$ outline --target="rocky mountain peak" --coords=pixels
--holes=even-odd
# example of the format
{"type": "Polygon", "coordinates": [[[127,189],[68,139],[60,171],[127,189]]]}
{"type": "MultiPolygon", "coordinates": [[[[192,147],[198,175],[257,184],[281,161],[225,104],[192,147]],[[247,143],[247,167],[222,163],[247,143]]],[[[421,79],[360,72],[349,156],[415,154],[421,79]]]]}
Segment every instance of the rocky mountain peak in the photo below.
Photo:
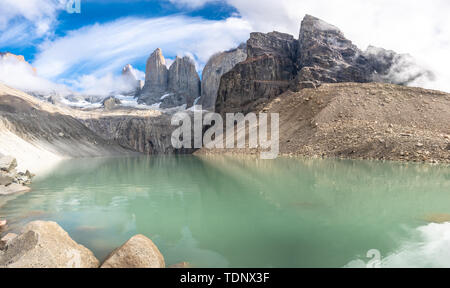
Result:
{"type": "Polygon", "coordinates": [[[295,57],[296,52],[297,48],[297,42],[292,35],[286,34],[275,31],[266,34],[264,33],[255,32],[250,34],[250,38],[247,42],[247,56],[250,58],[257,57],[265,55],[269,55],[287,57],[295,57]]]}
{"type": "Polygon", "coordinates": [[[350,40],[346,39],[344,35],[338,28],[315,17],[308,15],[302,20],[299,38],[298,60],[298,64],[300,68],[310,67],[303,72],[299,76],[302,81],[311,80],[330,82],[346,82],[343,80],[353,80],[350,82],[368,82],[370,79],[370,66],[365,59],[360,57],[362,53],[350,40]],[[320,71],[321,77],[313,77],[309,74],[314,74],[320,71]]]}
{"type": "Polygon", "coordinates": [[[323,33],[338,34],[342,37],[344,36],[340,29],[335,26],[324,21],[318,18],[308,14],[306,14],[301,23],[301,29],[304,33],[306,32],[323,33]]]}
{"type": "Polygon", "coordinates": [[[167,91],[168,87],[168,70],[166,66],[166,62],[161,49],[157,48],[150,56],[147,61],[146,66],[145,84],[138,96],[138,101],[141,103],[145,103],[151,105],[160,102],[161,97],[165,95],[167,91]]]}
{"type": "Polygon", "coordinates": [[[20,55],[16,55],[9,52],[0,52],[0,57],[5,57],[5,58],[9,57],[13,57],[22,62],[26,62],[24,56],[20,55]]]}
{"type": "Polygon", "coordinates": [[[8,52],[0,52],[0,59],[8,60],[9,59],[13,59],[19,62],[24,63],[31,69],[34,74],[37,74],[37,72],[36,68],[32,67],[30,63],[26,61],[24,56],[20,55],[16,55],[12,53],[8,52]]]}
{"type": "Polygon", "coordinates": [[[194,100],[200,96],[200,80],[195,67],[195,63],[191,58],[186,56],[181,58],[178,55],[168,70],[166,66],[166,62],[161,49],[158,48],[152,53],[147,62],[145,84],[141,92],[138,97],[139,102],[151,105],[161,103],[160,108],[170,108],[180,106],[186,104],[188,107],[193,105],[194,100]]]}
{"type": "Polygon", "coordinates": [[[362,51],[348,39],[344,35],[337,27],[310,15],[306,15],[302,21],[298,41],[291,35],[278,32],[265,33],[251,33],[250,38],[247,42],[247,59],[237,65],[230,71],[222,76],[217,96],[216,109],[219,113],[236,112],[250,112],[260,103],[278,96],[289,89],[296,91],[306,88],[314,88],[324,83],[354,82],[363,83],[378,81],[406,85],[422,78],[432,78],[432,73],[420,67],[407,55],[400,55],[392,51],[371,47],[366,52],[362,51]]]}
{"type": "Polygon", "coordinates": [[[122,76],[126,79],[128,79],[132,81],[138,81],[136,73],[132,65],[130,64],[128,64],[124,66],[122,70],[122,76]]]}
{"type": "Polygon", "coordinates": [[[125,91],[118,91],[122,94],[135,96],[139,95],[140,91],[142,88],[141,82],[138,78],[136,71],[131,64],[128,64],[123,67],[122,72],[122,79],[124,82],[124,87],[126,87],[125,91]]]}
{"type": "Polygon", "coordinates": [[[136,76],[133,70],[133,68],[131,64],[127,64],[127,66],[126,64],[122,70],[122,75],[127,75],[134,76],[136,79],[136,76]]]}
{"type": "Polygon", "coordinates": [[[161,49],[157,48],[150,56],[147,61],[146,68],[146,76],[145,81],[152,85],[159,85],[162,87],[166,88],[167,82],[167,76],[168,70],[166,66],[166,62],[161,49]]]}
{"type": "Polygon", "coordinates": [[[200,97],[200,79],[196,70],[194,60],[187,56],[181,57],[177,56],[175,60],[169,68],[168,79],[168,89],[172,95],[165,98],[161,106],[162,108],[178,106],[185,104],[189,107],[193,105],[196,98],[200,97]]]}

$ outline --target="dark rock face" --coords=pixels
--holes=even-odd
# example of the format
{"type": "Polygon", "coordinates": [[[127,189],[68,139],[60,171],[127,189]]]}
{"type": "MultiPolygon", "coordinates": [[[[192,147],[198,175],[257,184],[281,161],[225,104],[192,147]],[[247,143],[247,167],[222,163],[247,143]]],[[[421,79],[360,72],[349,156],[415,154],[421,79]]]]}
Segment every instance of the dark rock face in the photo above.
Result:
{"type": "Polygon", "coordinates": [[[196,99],[200,96],[200,79],[195,68],[194,62],[188,57],[186,56],[182,58],[178,57],[176,59],[170,67],[168,75],[168,90],[171,94],[164,98],[160,108],[169,108],[183,105],[187,103],[187,107],[191,107],[196,99]]]}
{"type": "Polygon", "coordinates": [[[297,69],[296,68],[297,42],[292,35],[276,32],[272,32],[267,34],[259,33],[251,33],[251,36],[247,43],[247,59],[243,62],[239,63],[229,72],[223,75],[220,83],[216,105],[216,111],[221,112],[245,112],[252,111],[255,105],[262,101],[275,97],[286,91],[289,87],[290,81],[295,77],[297,69]]]}
{"type": "Polygon", "coordinates": [[[215,105],[221,78],[224,74],[230,71],[237,64],[243,61],[247,58],[246,44],[241,44],[238,48],[213,55],[206,64],[202,73],[201,94],[201,98],[198,103],[203,109],[213,111],[215,110],[215,105]]]}
{"type": "Polygon", "coordinates": [[[171,139],[172,133],[177,127],[171,125],[171,115],[167,114],[162,114],[161,116],[155,117],[116,116],[86,119],[82,121],[83,124],[103,138],[117,143],[124,148],[150,155],[161,154],[165,155],[178,154],[185,154],[192,153],[193,150],[176,149],[172,146],[171,139]]]}
{"type": "Polygon", "coordinates": [[[321,82],[331,83],[344,82],[371,82],[374,69],[363,55],[361,51],[349,40],[345,38],[343,34],[338,28],[310,15],[306,15],[302,22],[299,38],[298,63],[300,70],[296,78],[297,83],[308,81],[320,83],[321,82]]]}
{"type": "Polygon", "coordinates": [[[372,82],[386,82],[395,84],[406,85],[420,78],[433,79],[432,73],[416,65],[410,56],[399,54],[379,48],[370,47],[367,51],[363,52],[349,40],[344,35],[338,28],[310,15],[306,15],[302,22],[298,41],[289,35],[276,32],[266,34],[258,33],[252,33],[247,43],[248,55],[247,60],[238,64],[229,72],[222,77],[215,109],[220,113],[235,112],[250,112],[260,103],[277,96],[289,89],[295,91],[307,88],[314,88],[324,83],[355,82],[361,83],[372,82]]]}
{"type": "Polygon", "coordinates": [[[161,97],[167,93],[168,83],[168,68],[167,70],[165,59],[162,53],[162,50],[158,48],[151,55],[147,61],[146,68],[146,72],[145,83],[143,88],[139,96],[139,103],[145,103],[150,105],[160,102],[161,97]]]}

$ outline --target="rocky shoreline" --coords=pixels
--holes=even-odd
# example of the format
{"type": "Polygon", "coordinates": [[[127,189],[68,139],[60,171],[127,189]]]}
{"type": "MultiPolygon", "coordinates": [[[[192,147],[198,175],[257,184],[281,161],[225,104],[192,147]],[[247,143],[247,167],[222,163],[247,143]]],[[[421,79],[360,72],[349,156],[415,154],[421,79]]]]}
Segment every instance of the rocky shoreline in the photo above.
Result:
{"type": "Polygon", "coordinates": [[[4,196],[19,193],[29,192],[30,188],[26,185],[30,185],[33,176],[28,170],[24,173],[25,172],[19,172],[16,170],[17,166],[17,162],[15,158],[10,156],[0,156],[0,196],[4,196]]]}
{"type": "MultiPolygon", "coordinates": [[[[450,163],[450,127],[447,122],[450,117],[450,95],[444,92],[380,83],[340,83],[336,84],[323,84],[318,88],[304,89],[298,92],[288,91],[275,99],[261,103],[255,108],[256,112],[267,113],[278,113],[280,117],[279,142],[280,155],[292,157],[327,158],[398,161],[407,162],[450,163]]],[[[260,149],[200,149],[195,155],[222,154],[248,155],[259,154],[260,149]]],[[[248,139],[248,130],[243,134],[248,139]]]]}
{"type": "MultiPolygon", "coordinates": [[[[55,222],[35,221],[29,223],[24,227],[19,235],[10,233],[1,238],[0,243],[0,268],[165,268],[166,264],[163,256],[156,245],[148,238],[143,235],[136,235],[131,238],[125,243],[110,253],[103,262],[99,261],[89,249],[77,243],[55,222]]],[[[190,266],[184,262],[167,267],[170,268],[185,268],[190,266]]]]}
{"type": "MultiPolygon", "coordinates": [[[[20,234],[8,233],[0,238],[0,268],[166,268],[165,259],[158,248],[150,239],[143,235],[135,235],[122,245],[110,253],[106,259],[101,263],[89,249],[77,243],[55,222],[35,221],[29,223],[23,227],[20,234]]],[[[16,171],[17,163],[16,159],[10,156],[0,156],[0,197],[32,191],[27,185],[31,184],[33,175],[28,171],[24,173],[16,171]]],[[[8,228],[7,221],[0,218],[0,233],[5,234],[8,228]]],[[[173,265],[168,268],[189,268],[189,263],[184,262],[173,265]]]]}

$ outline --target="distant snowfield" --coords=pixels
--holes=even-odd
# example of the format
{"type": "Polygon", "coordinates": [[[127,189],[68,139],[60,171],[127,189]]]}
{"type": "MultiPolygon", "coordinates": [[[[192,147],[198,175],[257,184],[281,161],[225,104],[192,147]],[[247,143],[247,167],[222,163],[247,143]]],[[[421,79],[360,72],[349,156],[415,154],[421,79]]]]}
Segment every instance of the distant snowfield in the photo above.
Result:
{"type": "MultiPolygon", "coordinates": [[[[138,103],[136,98],[132,96],[118,95],[113,96],[121,101],[120,107],[127,107],[139,109],[158,110],[164,110],[160,108],[161,102],[152,105],[140,104],[138,103]]],[[[66,105],[70,107],[78,108],[91,109],[97,109],[102,107],[102,103],[98,102],[94,103],[84,100],[75,102],[76,101],[71,101],[65,98],[61,99],[62,104],[66,105]]]]}
{"type": "MultiPolygon", "coordinates": [[[[29,170],[33,173],[42,175],[49,171],[62,160],[66,159],[84,157],[102,157],[127,154],[119,145],[113,145],[97,144],[94,136],[92,141],[76,139],[66,139],[61,136],[53,137],[53,141],[49,141],[44,136],[39,139],[31,134],[27,135],[22,135],[14,130],[11,123],[6,119],[0,116],[0,154],[13,156],[17,159],[19,172],[29,170]]],[[[17,97],[36,109],[51,113],[69,116],[75,119],[95,119],[106,116],[157,117],[163,113],[153,108],[151,109],[120,109],[112,111],[108,111],[101,109],[95,109],[91,111],[85,111],[62,106],[54,105],[48,102],[30,95],[24,92],[7,86],[0,83],[0,97],[17,97]]],[[[131,97],[122,97],[126,105],[132,105],[137,102],[130,99],[131,97]]],[[[85,102],[78,102],[78,107],[88,107],[93,103],[85,102]]],[[[69,123],[63,123],[61,129],[72,129],[69,123]]],[[[77,102],[72,102],[65,100],[72,106],[76,106],[77,102]]],[[[102,104],[96,103],[93,108],[97,107],[102,104]]],[[[86,131],[79,131],[80,134],[86,131]]]]}

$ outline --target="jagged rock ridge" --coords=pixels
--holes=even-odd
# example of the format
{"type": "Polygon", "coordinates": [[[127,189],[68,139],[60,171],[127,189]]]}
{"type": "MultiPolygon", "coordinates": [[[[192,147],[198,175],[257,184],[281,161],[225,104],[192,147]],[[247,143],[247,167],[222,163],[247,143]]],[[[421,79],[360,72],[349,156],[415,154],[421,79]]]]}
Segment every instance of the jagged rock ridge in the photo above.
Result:
{"type": "Polygon", "coordinates": [[[258,103],[260,99],[270,99],[279,95],[288,89],[290,83],[295,76],[297,70],[296,65],[296,54],[298,43],[293,36],[287,34],[276,32],[272,32],[267,34],[259,33],[251,33],[250,38],[247,42],[247,59],[239,63],[229,72],[223,75],[220,83],[216,105],[216,110],[219,112],[225,111],[230,112],[244,112],[251,111],[254,103],[258,103]]]}
{"type": "Polygon", "coordinates": [[[172,94],[169,96],[164,98],[160,108],[167,108],[179,106],[187,103],[187,107],[191,107],[196,99],[200,96],[200,79],[195,68],[194,62],[188,57],[186,56],[182,58],[178,56],[170,67],[168,77],[168,91],[172,94]]]}
{"type": "Polygon", "coordinates": [[[190,58],[186,56],[182,58],[177,57],[168,70],[161,49],[158,48],[152,53],[147,62],[145,83],[143,88],[138,97],[138,102],[150,105],[161,103],[161,108],[170,108],[180,106],[186,104],[188,108],[193,105],[195,99],[200,98],[200,79],[196,71],[194,62],[190,58]]]}
{"type": "Polygon", "coordinates": [[[422,77],[432,79],[432,73],[420,67],[414,63],[409,55],[404,55],[378,48],[370,47],[364,52],[346,38],[342,32],[336,27],[310,15],[306,15],[302,22],[298,41],[293,36],[277,32],[264,33],[252,33],[247,43],[248,51],[246,61],[240,63],[222,77],[216,104],[216,110],[221,113],[234,112],[250,112],[260,103],[276,97],[289,89],[295,91],[305,88],[313,88],[325,83],[354,82],[362,83],[371,82],[386,82],[395,84],[406,85],[411,83],[422,77]]]}

